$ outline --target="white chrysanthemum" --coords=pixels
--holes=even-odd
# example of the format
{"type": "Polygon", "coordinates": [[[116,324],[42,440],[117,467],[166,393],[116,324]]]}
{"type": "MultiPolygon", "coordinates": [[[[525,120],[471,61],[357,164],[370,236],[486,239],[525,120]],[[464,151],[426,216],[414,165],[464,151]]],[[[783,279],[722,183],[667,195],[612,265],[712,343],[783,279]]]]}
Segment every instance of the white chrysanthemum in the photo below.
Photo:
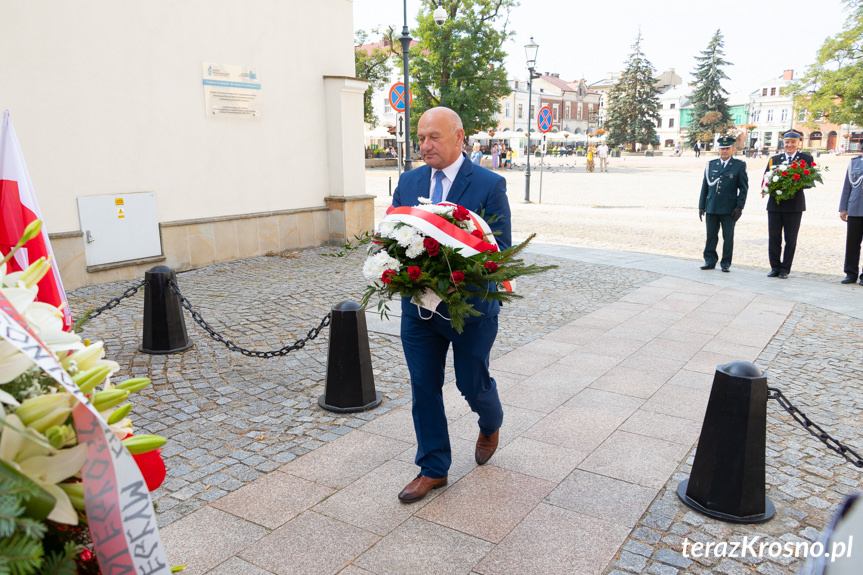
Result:
{"type": "Polygon", "coordinates": [[[390,238],[394,238],[393,234],[394,234],[397,227],[397,223],[393,222],[389,222],[385,221],[379,225],[379,234],[383,237],[390,238]]]}
{"type": "Polygon", "coordinates": [[[368,257],[364,263],[363,268],[363,273],[366,278],[372,281],[380,280],[384,271],[389,270],[400,271],[401,265],[399,261],[391,257],[385,251],[381,251],[368,257]]]}
{"type": "Polygon", "coordinates": [[[772,181],[774,182],[778,182],[780,179],[780,177],[778,176],[773,176],[772,181]]]}
{"type": "Polygon", "coordinates": [[[431,199],[428,197],[419,197],[418,200],[420,203],[421,204],[431,204],[431,199]]]}
{"type": "Polygon", "coordinates": [[[778,169],[781,171],[784,171],[788,169],[788,164],[784,163],[780,165],[778,169]]]}
{"type": "Polygon", "coordinates": [[[421,255],[425,251],[423,240],[424,240],[423,236],[417,234],[415,240],[407,247],[406,252],[407,257],[411,258],[415,258],[421,255]]]}
{"type": "Polygon", "coordinates": [[[399,227],[395,232],[393,238],[397,241],[399,245],[405,248],[409,247],[415,240],[417,233],[413,227],[405,225],[406,226],[399,227]]]}

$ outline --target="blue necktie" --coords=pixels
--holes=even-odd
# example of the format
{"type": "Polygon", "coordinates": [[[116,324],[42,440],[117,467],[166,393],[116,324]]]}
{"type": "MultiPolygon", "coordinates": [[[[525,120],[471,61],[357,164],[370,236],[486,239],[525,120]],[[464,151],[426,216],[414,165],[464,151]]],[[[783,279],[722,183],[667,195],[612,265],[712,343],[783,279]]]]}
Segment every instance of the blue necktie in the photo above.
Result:
{"type": "Polygon", "coordinates": [[[442,201],[443,190],[442,181],[445,175],[442,171],[437,171],[435,175],[435,184],[431,201],[432,201],[432,204],[436,204],[442,201]]]}

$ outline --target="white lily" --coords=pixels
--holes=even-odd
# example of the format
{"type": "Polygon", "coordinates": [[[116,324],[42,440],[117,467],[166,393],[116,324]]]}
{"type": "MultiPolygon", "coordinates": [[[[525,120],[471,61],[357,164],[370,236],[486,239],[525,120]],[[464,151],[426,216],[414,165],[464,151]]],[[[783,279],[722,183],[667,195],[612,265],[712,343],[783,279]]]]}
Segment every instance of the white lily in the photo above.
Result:
{"type": "MultiPolygon", "coordinates": [[[[65,492],[55,484],[78,474],[83,466],[87,456],[87,444],[81,444],[74,447],[57,450],[49,446],[41,445],[22,434],[21,430],[25,429],[20,419],[14,413],[4,417],[8,426],[3,425],[0,437],[0,458],[32,480],[56,498],[56,504],[47,518],[60,523],[78,525],[78,515],[65,492]]],[[[26,428],[27,432],[47,443],[43,435],[32,429],[26,428]]]]}

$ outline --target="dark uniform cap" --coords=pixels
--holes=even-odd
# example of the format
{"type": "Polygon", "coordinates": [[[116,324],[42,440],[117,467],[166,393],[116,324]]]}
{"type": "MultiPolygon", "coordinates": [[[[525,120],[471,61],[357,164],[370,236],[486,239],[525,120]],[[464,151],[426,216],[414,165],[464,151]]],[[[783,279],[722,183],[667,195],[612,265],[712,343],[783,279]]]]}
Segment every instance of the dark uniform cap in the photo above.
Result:
{"type": "Polygon", "coordinates": [[[799,132],[795,130],[790,130],[782,135],[783,139],[797,139],[802,140],[802,133],[799,132]]]}
{"type": "Polygon", "coordinates": [[[726,136],[718,138],[718,148],[729,148],[733,146],[737,138],[730,136],[726,136]]]}

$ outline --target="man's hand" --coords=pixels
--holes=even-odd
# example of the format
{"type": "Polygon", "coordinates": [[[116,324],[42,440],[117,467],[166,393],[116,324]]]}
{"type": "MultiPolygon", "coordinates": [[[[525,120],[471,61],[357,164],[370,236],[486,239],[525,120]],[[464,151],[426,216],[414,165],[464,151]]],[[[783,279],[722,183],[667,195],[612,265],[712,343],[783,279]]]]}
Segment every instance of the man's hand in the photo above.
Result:
{"type": "Polygon", "coordinates": [[[699,220],[702,221],[703,221],[703,217],[705,213],[705,210],[703,209],[699,209],[699,220]]]}
{"type": "Polygon", "coordinates": [[[742,209],[739,207],[735,207],[732,212],[731,214],[735,222],[738,221],[742,214],[742,209]]]}
{"type": "Polygon", "coordinates": [[[847,211],[840,211],[839,214],[840,218],[843,222],[847,222],[847,211]]]}

